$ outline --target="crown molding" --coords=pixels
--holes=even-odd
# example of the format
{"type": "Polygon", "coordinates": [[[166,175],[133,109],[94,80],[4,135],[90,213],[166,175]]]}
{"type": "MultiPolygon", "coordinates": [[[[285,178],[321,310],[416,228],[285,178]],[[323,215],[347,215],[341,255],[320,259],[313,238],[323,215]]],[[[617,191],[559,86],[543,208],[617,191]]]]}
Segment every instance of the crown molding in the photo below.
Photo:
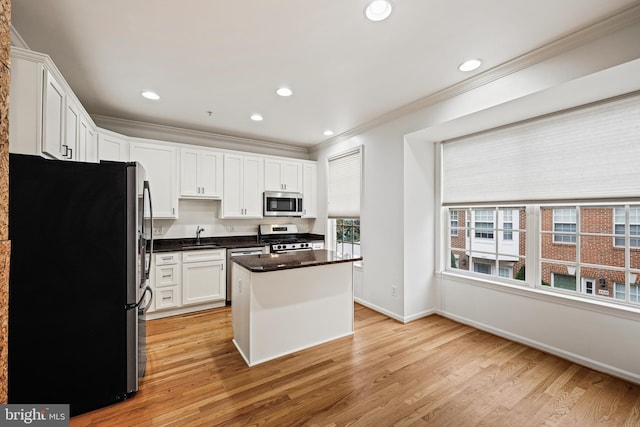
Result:
{"type": "Polygon", "coordinates": [[[154,139],[169,142],[179,142],[210,147],[253,152],[269,150],[279,152],[283,154],[293,154],[309,157],[309,148],[270,141],[223,134],[189,129],[151,123],[92,114],[91,116],[97,126],[129,136],[148,138],[152,134],[154,139]]]}
{"type": "Polygon", "coordinates": [[[437,92],[400,107],[353,128],[319,144],[312,146],[309,150],[312,154],[335,145],[380,125],[460,95],[506,77],[592,41],[634,24],[640,23],[640,4],[636,4],[602,20],[584,27],[574,32],[506,62],[437,92]]]}
{"type": "Polygon", "coordinates": [[[11,35],[10,37],[11,45],[17,47],[24,49],[30,50],[30,49],[28,45],[20,35],[14,27],[12,24],[10,27],[10,31],[11,35]]]}

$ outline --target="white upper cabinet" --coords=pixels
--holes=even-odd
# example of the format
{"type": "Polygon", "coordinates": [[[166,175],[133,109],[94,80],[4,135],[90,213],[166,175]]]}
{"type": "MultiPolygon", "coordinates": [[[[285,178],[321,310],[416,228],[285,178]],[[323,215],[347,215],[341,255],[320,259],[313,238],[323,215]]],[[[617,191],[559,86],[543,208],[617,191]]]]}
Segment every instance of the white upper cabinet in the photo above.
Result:
{"type": "Polygon", "coordinates": [[[90,119],[83,114],[80,119],[77,149],[78,155],[78,160],[89,162],[98,162],[97,145],[97,131],[90,119]]]}
{"type": "Polygon", "coordinates": [[[118,161],[129,161],[129,143],[125,136],[115,134],[111,132],[102,130],[98,130],[97,147],[97,160],[118,161]]]}
{"type": "Polygon", "coordinates": [[[95,135],[95,126],[48,56],[17,48],[12,48],[11,57],[12,65],[10,85],[10,102],[9,110],[11,126],[10,139],[10,152],[37,155],[62,160],[77,160],[86,161],[86,150],[95,150],[95,138],[92,146],[82,139],[81,126],[82,122],[95,135]],[[82,140],[83,147],[79,147],[82,140]]]}
{"type": "Polygon", "coordinates": [[[176,188],[177,178],[177,149],[173,146],[154,141],[151,143],[134,141],[130,143],[130,160],[140,162],[144,168],[146,173],[146,179],[149,180],[154,218],[169,218],[173,219],[178,217],[178,200],[176,188]]]}
{"type": "Polygon", "coordinates": [[[224,154],[224,187],[222,205],[222,217],[227,218],[262,218],[262,194],[264,190],[264,158],[257,156],[246,156],[238,154],[224,154]]]}
{"type": "Polygon", "coordinates": [[[265,191],[302,192],[302,163],[294,160],[288,160],[267,158],[265,161],[265,191]]]}
{"type": "Polygon", "coordinates": [[[42,138],[42,152],[57,159],[66,159],[68,154],[64,152],[63,146],[66,147],[65,140],[65,109],[66,107],[64,90],[50,71],[45,69],[43,72],[43,82],[44,87],[43,94],[42,138]]]}
{"type": "Polygon", "coordinates": [[[213,151],[182,148],[180,151],[181,164],[180,197],[187,198],[195,198],[218,199],[222,197],[223,185],[222,187],[223,175],[223,154],[217,151],[213,151]]]}
{"type": "Polygon", "coordinates": [[[317,163],[303,163],[303,218],[317,218],[317,163]]]}

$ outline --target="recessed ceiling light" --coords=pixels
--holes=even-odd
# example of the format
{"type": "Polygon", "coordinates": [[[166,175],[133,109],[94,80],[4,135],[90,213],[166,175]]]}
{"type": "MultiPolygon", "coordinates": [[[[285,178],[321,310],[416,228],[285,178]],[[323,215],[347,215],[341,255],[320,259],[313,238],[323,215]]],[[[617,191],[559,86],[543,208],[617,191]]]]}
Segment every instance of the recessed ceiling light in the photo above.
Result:
{"type": "Polygon", "coordinates": [[[159,100],[160,98],[160,96],[156,93],[152,91],[145,91],[140,94],[144,97],[151,100],[159,100]]]}
{"type": "Polygon", "coordinates": [[[263,116],[259,114],[255,113],[256,114],[252,114],[250,118],[254,121],[261,121],[263,120],[263,116]]]}
{"type": "Polygon", "coordinates": [[[389,17],[392,11],[392,7],[391,3],[387,0],[374,0],[369,2],[365,9],[365,16],[370,20],[376,22],[381,21],[389,17]]]}
{"type": "Polygon", "coordinates": [[[461,71],[465,72],[472,71],[478,68],[482,63],[483,62],[479,59],[470,59],[461,64],[458,68],[461,71]]]}
{"type": "Polygon", "coordinates": [[[286,87],[281,87],[277,89],[276,92],[279,96],[286,97],[290,96],[293,94],[292,90],[286,87]]]}
{"type": "Polygon", "coordinates": [[[333,131],[329,130],[325,130],[323,133],[323,135],[327,136],[331,136],[335,133],[333,131]]]}

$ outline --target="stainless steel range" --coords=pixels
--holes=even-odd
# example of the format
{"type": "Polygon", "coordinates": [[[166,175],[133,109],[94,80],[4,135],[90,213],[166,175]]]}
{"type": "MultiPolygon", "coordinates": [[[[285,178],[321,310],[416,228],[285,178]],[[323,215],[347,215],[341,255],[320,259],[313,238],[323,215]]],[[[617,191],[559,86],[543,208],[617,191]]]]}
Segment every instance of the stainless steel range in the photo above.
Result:
{"type": "Polygon", "coordinates": [[[261,224],[259,227],[259,238],[262,243],[269,245],[271,253],[280,253],[301,250],[324,249],[324,240],[313,239],[304,234],[299,233],[297,225],[293,224],[261,224]]]}

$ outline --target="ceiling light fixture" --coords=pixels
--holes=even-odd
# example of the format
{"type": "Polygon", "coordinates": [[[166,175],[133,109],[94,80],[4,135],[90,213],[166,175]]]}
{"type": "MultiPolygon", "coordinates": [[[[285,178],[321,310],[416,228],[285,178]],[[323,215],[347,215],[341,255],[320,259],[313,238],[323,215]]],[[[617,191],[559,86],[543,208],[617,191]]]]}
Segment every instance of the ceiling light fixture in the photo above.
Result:
{"type": "Polygon", "coordinates": [[[458,68],[460,71],[465,72],[471,71],[475,70],[481,66],[482,62],[480,59],[471,59],[462,63],[458,68]]]}
{"type": "Polygon", "coordinates": [[[392,6],[389,0],[373,0],[366,5],[365,12],[365,16],[370,20],[374,22],[378,22],[383,20],[389,17],[392,11],[392,6]]]}
{"type": "Polygon", "coordinates": [[[144,97],[151,100],[159,100],[160,98],[160,96],[156,93],[152,91],[144,91],[140,94],[144,97]]]}
{"type": "Polygon", "coordinates": [[[250,116],[251,120],[256,121],[261,121],[263,120],[263,116],[259,114],[255,113],[250,116]]]}
{"type": "Polygon", "coordinates": [[[333,131],[329,130],[325,130],[323,133],[323,135],[327,136],[331,136],[335,133],[333,131]]]}
{"type": "Polygon", "coordinates": [[[292,90],[286,87],[281,87],[276,90],[277,95],[281,96],[282,97],[288,97],[292,95],[293,94],[292,90]]]}

